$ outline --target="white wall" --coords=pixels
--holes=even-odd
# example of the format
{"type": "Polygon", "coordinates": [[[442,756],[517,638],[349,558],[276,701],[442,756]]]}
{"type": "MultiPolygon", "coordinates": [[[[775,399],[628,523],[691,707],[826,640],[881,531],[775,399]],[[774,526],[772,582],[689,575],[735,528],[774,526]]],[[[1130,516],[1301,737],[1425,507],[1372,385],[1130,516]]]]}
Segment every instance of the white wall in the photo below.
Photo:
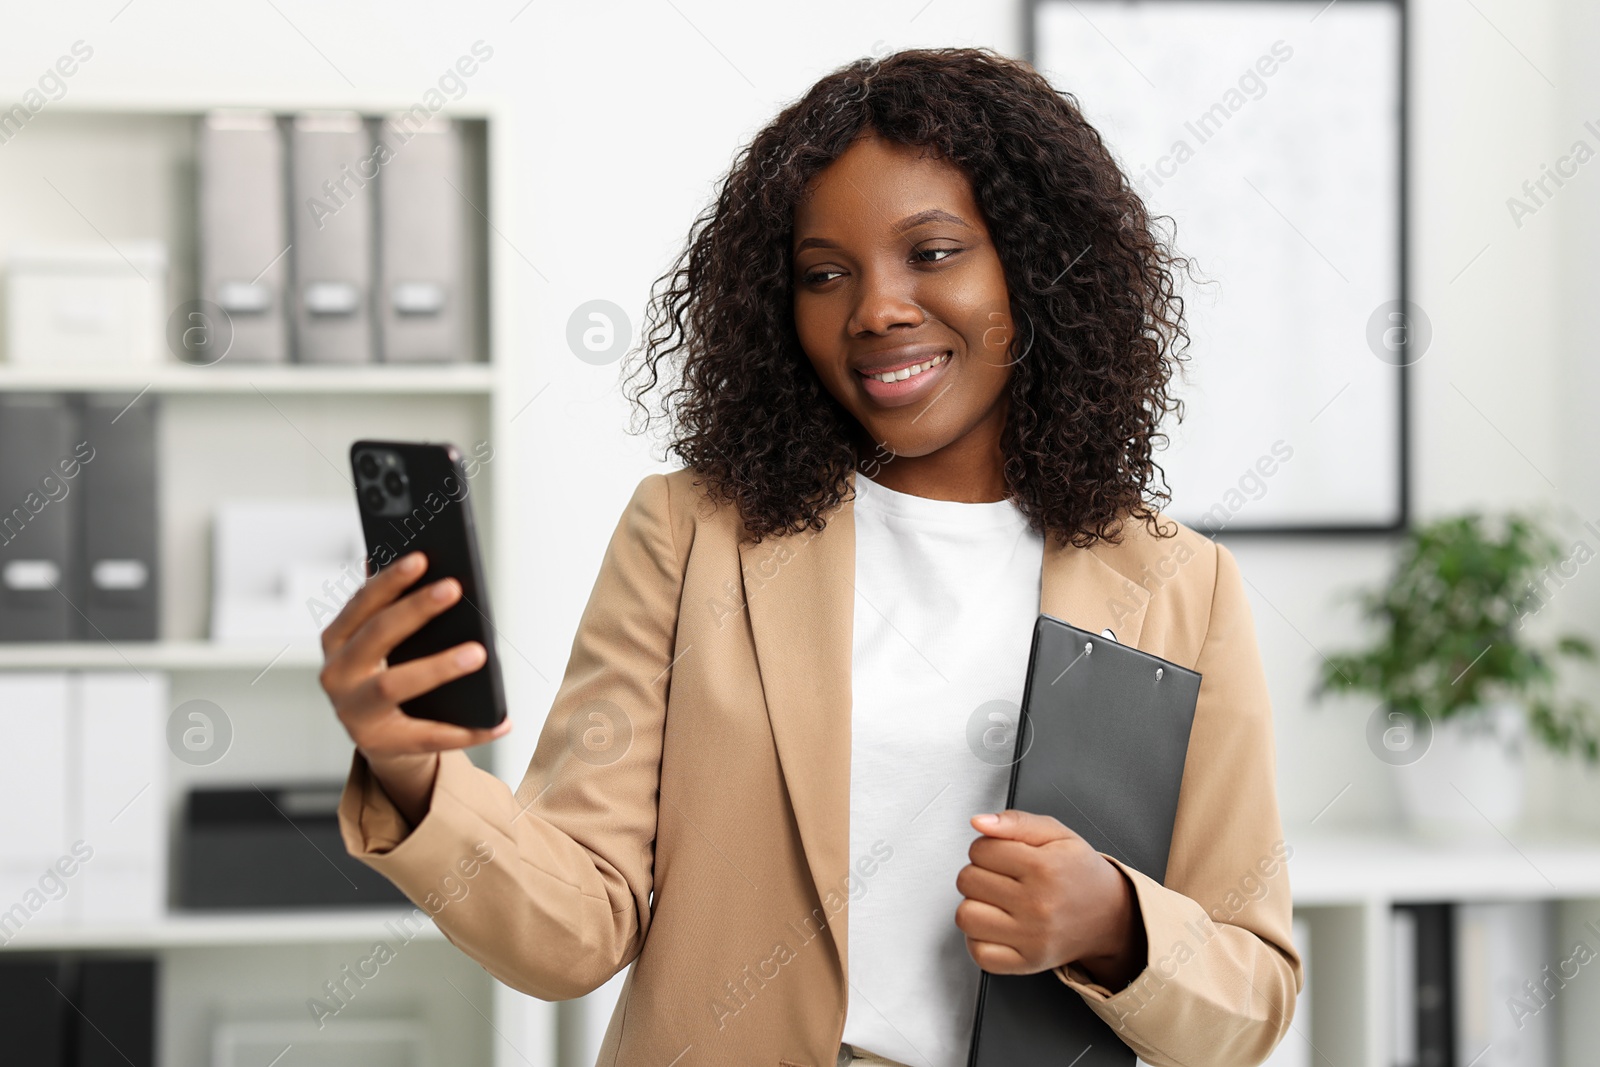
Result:
{"type": "MultiPolygon", "coordinates": [[[[518,730],[503,744],[502,768],[519,768],[530,753],[606,540],[638,479],[658,467],[646,441],[623,434],[628,415],[612,367],[589,367],[565,349],[566,318],[579,303],[604,297],[636,314],[739,145],[823,72],[866,52],[924,44],[983,44],[1016,51],[1021,5],[973,0],[833,1],[781,9],[723,0],[578,4],[466,3],[321,4],[300,0],[234,5],[110,0],[92,6],[5,3],[0,55],[0,101],[13,99],[79,37],[96,48],[68,91],[108,97],[129,90],[246,103],[261,95],[418,94],[480,37],[496,52],[470,84],[470,93],[502,97],[513,110],[514,199],[490,207],[495,227],[513,247],[519,390],[536,399],[509,431],[530,491],[522,506],[529,543],[501,556],[526,598],[502,608],[507,636],[534,662],[537,674],[510,657],[518,730]]],[[[1413,20],[1412,297],[1433,319],[1434,346],[1415,369],[1413,482],[1419,514],[1565,500],[1586,518],[1600,518],[1600,492],[1591,465],[1600,447],[1592,406],[1600,381],[1591,316],[1599,283],[1600,162],[1590,163],[1550,205],[1516,229],[1503,202],[1579,136],[1582,118],[1600,119],[1600,17],[1586,0],[1416,0],[1413,20]]],[[[1388,561],[1382,541],[1231,539],[1248,579],[1277,711],[1282,809],[1292,834],[1323,812],[1315,828],[1382,826],[1393,822],[1392,773],[1366,751],[1362,705],[1311,706],[1307,694],[1317,656],[1358,636],[1352,611],[1329,607],[1333,591],[1381,575],[1388,561]]],[[[1535,778],[1535,809],[1548,821],[1577,802],[1594,811],[1595,775],[1555,766],[1535,778]]],[[[1600,617],[1600,580],[1584,571],[1555,612],[1570,626],[1600,617]]]]}
{"type": "MultiPolygon", "coordinates": [[[[1582,136],[1596,146],[1600,140],[1582,130],[1582,118],[1600,118],[1600,109],[1578,105],[1596,99],[1592,55],[1600,30],[1591,4],[1423,1],[1414,5],[1412,62],[1411,235],[1412,299],[1431,316],[1433,347],[1414,368],[1412,402],[1414,500],[1421,519],[1468,509],[1571,507],[1562,517],[1600,518],[1591,463],[1596,451],[1594,423],[1593,255],[1600,168],[1590,164],[1519,229],[1505,203],[1582,136]]],[[[1304,697],[1317,652],[1343,646],[1359,635],[1351,609],[1327,612],[1329,590],[1379,578],[1389,563],[1380,546],[1332,542],[1316,545],[1238,543],[1241,564],[1260,590],[1255,606],[1278,712],[1281,791],[1288,826],[1306,824],[1349,783],[1351,787],[1317,822],[1317,829],[1391,825],[1394,821],[1393,770],[1368,757],[1361,729],[1369,704],[1350,702],[1312,709],[1304,697]]],[[[1592,823],[1599,778],[1580,766],[1535,753],[1529,814],[1535,830],[1554,830],[1560,822],[1592,823]]],[[[1554,603],[1541,629],[1595,628],[1600,583],[1585,569],[1554,603]]]]}
{"type": "MultiPolygon", "coordinates": [[[[1555,422],[1559,432],[1555,470],[1548,473],[1560,487],[1560,496],[1578,514],[1600,527],[1600,479],[1594,466],[1600,454],[1600,422],[1595,415],[1595,400],[1600,394],[1600,352],[1594,316],[1600,304],[1600,265],[1595,254],[1600,238],[1600,160],[1591,160],[1548,208],[1526,224],[1526,230],[1549,215],[1547,227],[1556,242],[1556,275],[1551,284],[1558,304],[1557,331],[1552,341],[1556,357],[1551,375],[1555,388],[1542,415],[1555,422]]],[[[1557,44],[1559,103],[1549,148],[1565,153],[1578,136],[1600,149],[1600,135],[1583,128],[1587,121],[1600,131],[1600,68],[1595,61],[1595,47],[1600,41],[1600,8],[1584,0],[1566,0],[1557,44]]],[[[1549,783],[1545,804],[1570,812],[1590,827],[1600,824],[1600,775],[1567,767],[1549,783]]],[[[1600,580],[1591,564],[1561,594],[1565,599],[1559,617],[1564,627],[1593,631],[1600,620],[1600,580]]],[[[1583,672],[1577,684],[1588,694],[1600,693],[1600,669],[1583,672]]],[[[1595,1021],[1594,1040],[1600,1040],[1600,1020],[1595,1021]]]]}

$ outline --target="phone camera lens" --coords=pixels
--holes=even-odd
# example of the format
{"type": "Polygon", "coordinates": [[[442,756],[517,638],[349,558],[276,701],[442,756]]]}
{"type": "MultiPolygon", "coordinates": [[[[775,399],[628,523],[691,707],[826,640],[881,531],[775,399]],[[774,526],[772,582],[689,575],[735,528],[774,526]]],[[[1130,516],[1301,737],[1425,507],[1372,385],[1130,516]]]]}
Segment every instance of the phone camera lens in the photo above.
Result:
{"type": "Polygon", "coordinates": [[[379,473],[379,465],[375,457],[370,453],[363,453],[357,460],[358,470],[362,477],[370,479],[376,479],[379,473]]]}
{"type": "Polygon", "coordinates": [[[383,484],[388,493],[395,496],[401,496],[405,491],[406,484],[404,476],[396,471],[390,470],[383,476],[383,484]]]}
{"type": "Polygon", "coordinates": [[[367,487],[362,491],[362,498],[369,510],[375,511],[381,511],[385,504],[385,495],[375,484],[367,487]]]}

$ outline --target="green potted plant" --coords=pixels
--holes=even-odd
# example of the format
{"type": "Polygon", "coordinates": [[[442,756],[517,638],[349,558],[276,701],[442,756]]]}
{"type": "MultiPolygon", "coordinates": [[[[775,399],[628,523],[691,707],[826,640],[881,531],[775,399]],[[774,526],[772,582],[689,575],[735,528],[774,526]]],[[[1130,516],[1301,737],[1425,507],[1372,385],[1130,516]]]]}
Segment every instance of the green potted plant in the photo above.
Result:
{"type": "Polygon", "coordinates": [[[1380,702],[1368,722],[1368,743],[1380,760],[1406,768],[1396,779],[1411,823],[1419,830],[1449,833],[1514,825],[1522,813],[1522,744],[1529,735],[1552,750],[1600,763],[1600,732],[1586,703],[1557,696],[1558,665],[1563,658],[1594,660],[1595,648],[1585,637],[1570,633],[1537,642],[1528,626],[1596,552],[1582,537],[1566,550],[1534,517],[1512,512],[1493,524],[1477,511],[1414,526],[1404,535],[1395,569],[1383,586],[1353,591],[1364,617],[1376,627],[1373,643],[1325,657],[1312,695],[1319,701],[1333,694],[1368,694],[1380,702]]]}

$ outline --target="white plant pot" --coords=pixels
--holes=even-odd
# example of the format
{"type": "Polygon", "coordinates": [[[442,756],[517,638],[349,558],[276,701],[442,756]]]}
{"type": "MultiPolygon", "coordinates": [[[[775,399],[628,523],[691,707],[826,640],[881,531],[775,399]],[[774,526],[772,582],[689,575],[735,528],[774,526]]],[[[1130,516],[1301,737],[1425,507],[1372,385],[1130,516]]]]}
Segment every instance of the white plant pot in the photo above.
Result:
{"type": "Polygon", "coordinates": [[[1412,831],[1422,836],[1462,840],[1500,839],[1518,827],[1524,814],[1525,782],[1524,750],[1528,734],[1526,714],[1518,704],[1500,703],[1487,706],[1482,713],[1456,716],[1432,723],[1432,734],[1422,758],[1394,770],[1403,812],[1412,831]]]}

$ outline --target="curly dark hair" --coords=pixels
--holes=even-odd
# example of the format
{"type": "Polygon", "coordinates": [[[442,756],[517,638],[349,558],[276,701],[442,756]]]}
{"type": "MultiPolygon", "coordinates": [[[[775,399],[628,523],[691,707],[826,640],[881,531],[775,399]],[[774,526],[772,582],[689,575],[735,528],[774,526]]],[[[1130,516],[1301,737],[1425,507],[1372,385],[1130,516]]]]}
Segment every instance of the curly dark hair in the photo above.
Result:
{"type": "Polygon", "coordinates": [[[1026,348],[1015,351],[1002,444],[1006,490],[1036,531],[1085,548],[1101,538],[1118,544],[1124,515],[1142,519],[1160,537],[1156,505],[1171,501],[1164,488],[1146,491],[1161,469],[1151,458],[1161,418],[1184,407],[1168,390],[1189,339],[1172,271],[1191,266],[1160,237],[1144,205],[1071,94],[1059,92],[1031,66],[985,48],[912,49],[852,62],[821,79],[742,148],[672,267],[654,285],[635,365],[631,400],[652,420],[642,397],[659,383],[662,359],[679,364],[680,379],[661,396],[661,415],[676,424],[667,449],[696,471],[712,499],[736,504],[750,539],[825,527],[824,514],[843,500],[858,460],[859,425],[825,388],[801,347],[793,317],[793,213],[811,179],[869,129],[888,141],[931,150],[968,176],[1004,269],[1012,314],[1026,348]]]}

